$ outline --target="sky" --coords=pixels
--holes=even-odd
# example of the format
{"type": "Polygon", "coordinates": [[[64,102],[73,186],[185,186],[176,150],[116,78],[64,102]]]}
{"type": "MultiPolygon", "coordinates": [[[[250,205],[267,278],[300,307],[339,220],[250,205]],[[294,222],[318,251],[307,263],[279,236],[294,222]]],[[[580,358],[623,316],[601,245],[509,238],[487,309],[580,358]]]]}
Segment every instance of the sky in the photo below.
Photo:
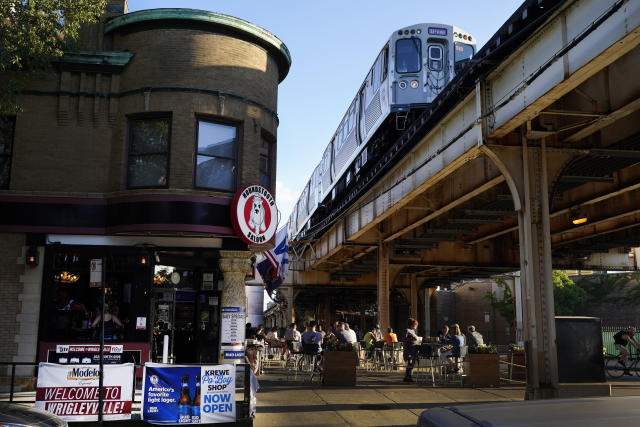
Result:
{"type": "Polygon", "coordinates": [[[156,8],[184,8],[201,9],[231,15],[248,21],[267,30],[283,41],[291,53],[292,63],[288,76],[279,86],[278,101],[278,113],[276,201],[281,214],[279,227],[285,224],[300,193],[320,159],[323,152],[376,57],[391,33],[402,27],[427,22],[454,25],[474,36],[480,49],[521,4],[521,0],[469,0],[447,1],[421,0],[410,2],[367,0],[320,1],[248,0],[128,0],[130,12],[156,8]]]}

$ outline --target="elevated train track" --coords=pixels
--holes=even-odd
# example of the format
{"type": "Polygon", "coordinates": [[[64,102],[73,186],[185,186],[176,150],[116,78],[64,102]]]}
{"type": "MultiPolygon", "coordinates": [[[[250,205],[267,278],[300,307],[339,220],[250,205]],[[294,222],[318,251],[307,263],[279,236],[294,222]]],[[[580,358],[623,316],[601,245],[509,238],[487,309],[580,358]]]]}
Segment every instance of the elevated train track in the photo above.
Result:
{"type": "Polygon", "coordinates": [[[385,153],[339,198],[326,207],[322,217],[313,218],[309,229],[290,244],[294,251],[289,280],[294,287],[347,285],[376,287],[378,298],[378,319],[384,328],[389,322],[389,295],[394,286],[410,290],[411,314],[416,316],[416,289],[519,270],[525,322],[524,334],[531,368],[527,396],[533,398],[553,396],[558,390],[551,276],[552,268],[636,270],[639,264],[629,249],[640,246],[640,81],[635,77],[640,69],[640,2],[587,0],[563,1],[526,0],[473,59],[396,141],[389,141],[385,153]],[[586,222],[572,223],[586,217],[586,222]]]}

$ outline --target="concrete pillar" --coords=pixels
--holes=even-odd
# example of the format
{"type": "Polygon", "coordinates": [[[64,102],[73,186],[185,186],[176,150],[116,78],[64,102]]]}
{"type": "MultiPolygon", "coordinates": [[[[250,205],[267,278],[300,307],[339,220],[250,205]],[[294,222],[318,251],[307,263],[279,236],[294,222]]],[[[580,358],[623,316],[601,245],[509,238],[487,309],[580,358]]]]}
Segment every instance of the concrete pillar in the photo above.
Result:
{"type": "MultiPolygon", "coordinates": [[[[219,264],[220,268],[223,273],[223,283],[221,297],[221,307],[242,307],[245,317],[247,312],[246,301],[245,280],[247,273],[251,267],[251,251],[220,251],[220,257],[219,264]]],[[[232,359],[225,359],[221,348],[220,363],[237,363],[242,360],[232,359]]],[[[241,326],[246,323],[246,316],[244,321],[241,326]]],[[[244,335],[244,327],[241,334],[244,335]]]]}
{"type": "Polygon", "coordinates": [[[386,331],[390,324],[389,302],[390,292],[390,273],[389,264],[390,244],[380,240],[378,247],[378,267],[377,290],[378,314],[378,323],[383,331],[386,331]]]}

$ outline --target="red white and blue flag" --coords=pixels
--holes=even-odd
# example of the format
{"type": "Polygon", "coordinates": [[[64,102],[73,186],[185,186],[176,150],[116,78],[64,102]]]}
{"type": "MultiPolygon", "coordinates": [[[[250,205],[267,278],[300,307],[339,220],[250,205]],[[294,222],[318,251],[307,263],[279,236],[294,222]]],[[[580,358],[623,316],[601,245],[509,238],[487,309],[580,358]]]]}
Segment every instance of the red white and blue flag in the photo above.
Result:
{"type": "Polygon", "coordinates": [[[263,280],[267,292],[270,296],[274,290],[282,284],[286,276],[288,269],[288,259],[287,228],[285,227],[276,232],[275,245],[274,249],[264,252],[258,257],[257,264],[257,269],[263,280]]]}

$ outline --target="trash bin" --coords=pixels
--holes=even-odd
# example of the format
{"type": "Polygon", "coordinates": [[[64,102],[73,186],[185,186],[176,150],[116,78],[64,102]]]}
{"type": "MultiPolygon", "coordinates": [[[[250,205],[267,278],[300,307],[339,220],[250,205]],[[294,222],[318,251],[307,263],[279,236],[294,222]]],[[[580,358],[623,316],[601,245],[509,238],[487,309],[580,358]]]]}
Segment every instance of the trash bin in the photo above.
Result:
{"type": "Polygon", "coordinates": [[[599,318],[574,316],[555,316],[556,328],[556,338],[559,382],[564,383],[605,382],[602,336],[601,331],[601,322],[599,318]]]}

